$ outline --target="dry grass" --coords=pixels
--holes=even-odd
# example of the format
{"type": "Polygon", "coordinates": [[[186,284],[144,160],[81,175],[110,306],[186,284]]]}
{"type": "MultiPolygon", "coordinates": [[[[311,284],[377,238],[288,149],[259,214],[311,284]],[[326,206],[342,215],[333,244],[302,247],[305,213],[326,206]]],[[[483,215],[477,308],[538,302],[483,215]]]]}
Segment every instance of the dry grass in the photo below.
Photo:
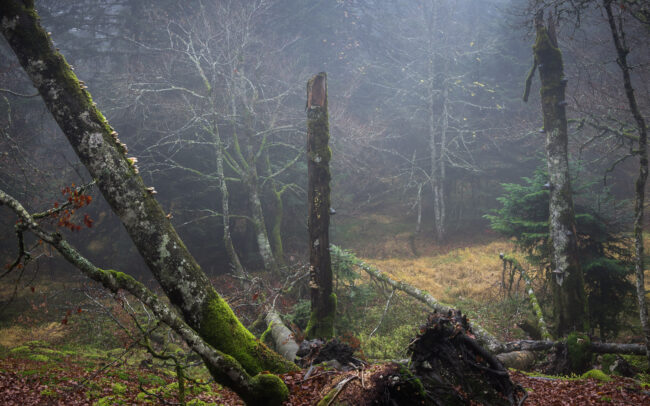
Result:
{"type": "Polygon", "coordinates": [[[428,248],[431,253],[417,257],[395,257],[387,259],[377,258],[363,258],[368,262],[395,278],[427,291],[442,302],[454,302],[460,299],[473,299],[479,301],[489,300],[498,294],[502,268],[502,263],[498,256],[500,252],[511,253],[515,250],[511,241],[500,239],[490,242],[478,242],[462,248],[452,248],[446,252],[436,253],[444,250],[444,248],[432,246],[428,248]]]}
{"type": "Polygon", "coordinates": [[[14,325],[8,328],[0,329],[0,346],[7,348],[12,348],[23,344],[27,342],[37,340],[52,343],[60,342],[64,338],[67,331],[63,325],[59,322],[52,322],[33,327],[26,327],[18,325],[14,325]]]}

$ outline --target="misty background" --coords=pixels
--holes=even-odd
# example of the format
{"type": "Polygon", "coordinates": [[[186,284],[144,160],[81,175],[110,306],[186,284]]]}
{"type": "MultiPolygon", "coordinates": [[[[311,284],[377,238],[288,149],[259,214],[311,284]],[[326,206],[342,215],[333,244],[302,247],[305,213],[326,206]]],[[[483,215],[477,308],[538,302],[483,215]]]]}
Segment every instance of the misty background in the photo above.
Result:
{"type": "MultiPolygon", "coordinates": [[[[147,185],[155,188],[156,197],[196,259],[210,276],[232,271],[223,238],[223,181],[227,187],[233,245],[246,270],[265,267],[259,251],[259,225],[263,224],[273,250],[281,249],[287,266],[306,260],[306,143],[305,83],[314,72],[327,71],[331,137],[332,206],[336,211],[331,228],[331,242],[370,256],[391,255],[367,243],[375,237],[364,232],[368,224],[389,220],[400,224],[386,235],[408,235],[415,256],[419,245],[446,245],[492,235],[485,215],[498,207],[503,183],[517,183],[545,164],[538,80],[534,82],[529,102],[523,103],[524,79],[532,64],[533,18],[527,1],[510,0],[404,1],[400,0],[314,1],[303,0],[217,1],[36,1],[42,23],[127,147],[147,185]]],[[[619,134],[629,131],[631,122],[605,16],[586,7],[577,26],[575,17],[558,13],[558,38],[565,65],[573,179],[576,204],[588,205],[631,230],[631,199],[638,162],[631,158],[632,142],[619,134]],[[605,204],[612,196],[622,204],[615,207],[605,204]]],[[[24,203],[29,211],[43,211],[62,199],[62,188],[91,181],[3,39],[0,45],[0,186],[24,203]]],[[[92,228],[66,235],[92,261],[148,279],[147,269],[118,220],[95,190],[95,199],[85,212],[93,219],[92,228]]],[[[629,55],[637,98],[647,116],[650,87],[646,28],[630,24],[627,38],[634,52],[629,55]]],[[[5,209],[0,214],[0,256],[11,259],[16,250],[12,215],[5,209]]],[[[69,265],[42,256],[37,269],[67,274],[69,265]]]]}

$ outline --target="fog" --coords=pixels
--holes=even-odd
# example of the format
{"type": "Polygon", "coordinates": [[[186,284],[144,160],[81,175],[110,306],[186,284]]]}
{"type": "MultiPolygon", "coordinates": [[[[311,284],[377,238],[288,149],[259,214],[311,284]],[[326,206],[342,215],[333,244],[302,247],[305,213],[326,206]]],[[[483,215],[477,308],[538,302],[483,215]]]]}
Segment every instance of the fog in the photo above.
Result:
{"type": "MultiPolygon", "coordinates": [[[[485,1],[309,1],[289,0],[166,2],[162,1],[38,1],[36,7],[56,46],[71,64],[131,157],[136,158],[139,172],[198,261],[211,276],[233,270],[224,239],[224,217],[235,252],[247,270],[264,269],[260,243],[269,246],[280,261],[290,265],[306,260],[307,193],[305,87],[308,78],[321,70],[328,75],[333,217],[330,237],[334,244],[385,257],[391,254],[360,240],[372,222],[398,224],[381,238],[407,234],[422,246],[458,245],[479,235],[494,235],[485,216],[499,207],[504,183],[518,183],[546,165],[538,77],[533,78],[529,101],[523,103],[524,80],[532,65],[533,11],[541,2],[493,0],[485,1]]],[[[555,1],[557,36],[566,69],[570,157],[577,204],[595,206],[604,217],[629,221],[621,230],[629,230],[637,159],[629,155],[633,149],[632,122],[606,19],[598,8],[586,5],[578,11],[555,1]],[[599,205],[612,197],[624,203],[616,208],[599,205]]],[[[4,39],[0,44],[0,187],[18,199],[31,211],[44,211],[63,199],[61,190],[70,185],[86,185],[92,180],[43,104],[4,39]]],[[[63,233],[92,260],[146,277],[146,268],[119,222],[96,189],[90,188],[94,203],[84,209],[93,226],[63,233]]],[[[647,26],[629,17],[627,37],[633,84],[642,112],[648,112],[648,65],[647,26]]],[[[8,264],[17,252],[11,212],[2,207],[1,253],[8,264]]],[[[65,265],[42,253],[38,259],[49,272],[64,269],[65,265]]]]}

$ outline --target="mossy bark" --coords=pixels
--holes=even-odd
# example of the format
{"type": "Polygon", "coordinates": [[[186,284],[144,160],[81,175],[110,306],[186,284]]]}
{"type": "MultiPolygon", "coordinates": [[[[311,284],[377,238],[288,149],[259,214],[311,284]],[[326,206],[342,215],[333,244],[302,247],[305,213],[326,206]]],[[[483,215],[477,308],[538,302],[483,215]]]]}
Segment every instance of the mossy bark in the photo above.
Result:
{"type": "Polygon", "coordinates": [[[231,388],[241,396],[249,404],[281,404],[288,396],[287,388],[279,378],[271,375],[258,376],[252,377],[237,359],[214,348],[193,329],[168,305],[142,284],[129,275],[122,272],[98,268],[83,256],[57,234],[52,234],[44,232],[19,202],[0,190],[0,202],[8,205],[21,219],[23,224],[33,232],[43,241],[51,245],[69,262],[75,266],[88,277],[100,283],[107,289],[114,293],[124,290],[132,294],[149,308],[157,318],[166,324],[180,336],[186,342],[188,346],[202,357],[211,373],[217,381],[231,388]]]}
{"type": "Polygon", "coordinates": [[[584,286],[584,279],[578,256],[575,219],[570,181],[568,158],[568,141],[565,92],[566,82],[563,71],[563,60],[555,36],[553,21],[549,16],[549,25],[544,27],[543,12],[536,16],[536,41],[533,47],[535,62],[540,74],[542,107],[544,119],[544,131],[546,135],[546,148],[550,188],[549,219],[549,230],[553,248],[554,300],[555,329],[558,337],[574,330],[587,331],[589,326],[586,296],[584,286]]]}
{"type": "Polygon", "coordinates": [[[310,288],[312,313],[306,331],[307,338],[331,338],[334,334],[334,321],[336,309],[336,298],[333,292],[333,279],[329,246],[330,198],[330,178],[329,163],[331,156],[331,151],[328,144],[329,136],[326,73],[315,74],[307,83],[307,147],[308,169],[308,223],[310,258],[310,288]]]}
{"type": "Polygon", "coordinates": [[[96,181],[99,189],[114,211],[119,217],[148,266],[170,300],[181,312],[188,325],[195,330],[214,348],[229,354],[239,361],[249,374],[253,375],[262,371],[285,372],[296,367],[261,344],[244,328],[225,302],[216,292],[208,279],[181,240],[160,206],[146,188],[134,165],[128,160],[119,144],[113,137],[113,130],[92,102],[90,95],[79,81],[61,54],[56,51],[48,34],[40,27],[35,9],[18,0],[3,0],[0,4],[0,27],[4,36],[18,57],[19,61],[40,93],[45,103],[82,162],[96,181]]]}

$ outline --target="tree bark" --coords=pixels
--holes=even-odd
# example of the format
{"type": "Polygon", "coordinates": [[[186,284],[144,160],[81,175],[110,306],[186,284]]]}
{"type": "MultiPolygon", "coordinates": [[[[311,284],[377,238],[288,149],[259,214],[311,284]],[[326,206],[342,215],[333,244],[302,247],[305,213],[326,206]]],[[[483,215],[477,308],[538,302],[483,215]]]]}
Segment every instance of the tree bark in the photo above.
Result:
{"type": "Polygon", "coordinates": [[[217,174],[221,195],[221,199],[223,226],[223,239],[226,252],[230,260],[234,274],[241,277],[245,276],[245,272],[233,244],[230,228],[229,190],[226,181],[224,169],[224,146],[220,135],[218,126],[215,119],[212,130],[214,139],[216,146],[216,154],[217,174]]]}
{"type": "Polygon", "coordinates": [[[61,54],[56,51],[48,35],[40,26],[32,2],[4,0],[0,4],[0,27],[4,36],[18,57],[20,63],[41,95],[45,103],[82,162],[96,181],[99,189],[123,224],[148,266],[170,300],[182,313],[184,319],[204,340],[215,348],[235,358],[249,374],[254,375],[262,371],[284,372],[296,368],[290,363],[261,343],[241,324],[225,301],[217,294],[210,282],[181,240],[160,206],[145,186],[132,160],[126,158],[125,151],[115,139],[116,134],[96,107],[85,87],[77,78],[61,54]]]}
{"type": "Polygon", "coordinates": [[[237,393],[250,405],[267,404],[280,405],[287,397],[288,392],[282,381],[274,375],[258,375],[252,378],[235,359],[217,350],[206,342],[168,305],[142,284],[130,276],[119,271],[101,269],[97,267],[77,251],[58,234],[50,234],[41,229],[34,219],[17,200],[0,190],[0,202],[8,205],[19,217],[24,225],[41,239],[52,246],[69,262],[91,279],[102,284],[105,288],[115,294],[122,290],[127,291],[147,306],[159,320],[165,323],[183,339],[190,348],[202,357],[212,375],[218,382],[231,388],[237,393]]]}
{"type": "Polygon", "coordinates": [[[262,258],[265,270],[277,274],[279,270],[269,239],[261,201],[259,195],[259,178],[257,170],[257,155],[253,149],[251,132],[253,127],[252,118],[252,114],[249,110],[245,109],[244,113],[246,126],[244,129],[244,137],[246,157],[246,163],[244,171],[242,175],[242,181],[246,191],[250,207],[253,226],[259,253],[262,258]]]}
{"type": "Polygon", "coordinates": [[[536,30],[536,41],[533,47],[535,62],[540,74],[542,107],[544,119],[544,131],[546,135],[546,148],[550,188],[549,219],[549,230],[553,251],[552,261],[554,269],[554,305],[555,327],[558,337],[574,330],[587,331],[589,326],[586,295],[584,288],[584,279],[578,256],[574,213],[568,161],[568,141],[565,92],[566,82],[564,77],[562,56],[557,43],[553,21],[550,15],[548,27],[544,27],[543,14],[541,10],[535,18],[536,30]]]}
{"type": "Polygon", "coordinates": [[[604,0],[603,4],[607,14],[609,24],[617,54],[617,62],[623,75],[624,87],[630,110],[635,120],[639,137],[638,145],[639,165],[639,174],[635,183],[635,204],[634,237],[635,252],[634,256],[635,272],[636,278],[635,282],[640,319],[646,347],[646,355],[650,365],[650,324],[648,320],[648,313],[646,299],[644,267],[644,246],[643,227],[645,190],[648,174],[647,130],[647,126],[639,108],[634,93],[627,57],[629,50],[625,42],[625,37],[621,19],[618,28],[612,10],[612,0],[604,0]]]}
{"type": "Polygon", "coordinates": [[[276,310],[272,309],[265,315],[265,320],[269,326],[275,347],[276,351],[282,355],[286,359],[293,362],[295,360],[297,351],[298,351],[299,347],[295,340],[294,334],[285,326],[276,310]]]}
{"type": "Polygon", "coordinates": [[[313,76],[307,83],[307,147],[308,169],[308,223],[310,258],[310,275],[311,315],[306,331],[307,338],[319,338],[328,339],[334,336],[334,323],[336,308],[336,296],[333,290],[333,279],[329,246],[330,198],[330,180],[329,163],[331,156],[331,151],[328,145],[329,136],[326,74],[322,72],[313,76]]]}

